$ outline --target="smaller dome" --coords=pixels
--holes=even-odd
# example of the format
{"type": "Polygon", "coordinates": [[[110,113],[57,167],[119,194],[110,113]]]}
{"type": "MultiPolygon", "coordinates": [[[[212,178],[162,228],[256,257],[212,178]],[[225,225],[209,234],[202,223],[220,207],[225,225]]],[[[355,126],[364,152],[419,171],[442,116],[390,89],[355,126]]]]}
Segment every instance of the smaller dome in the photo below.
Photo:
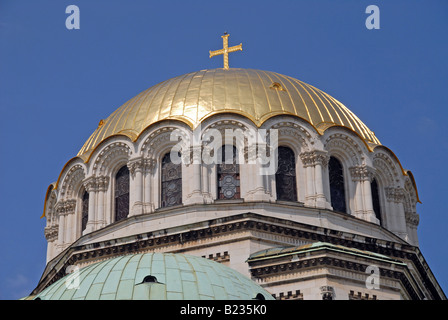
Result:
{"type": "Polygon", "coordinates": [[[34,299],[49,300],[199,300],[205,299],[226,300],[274,299],[267,291],[253,281],[234,270],[219,263],[204,258],[181,254],[165,253],[146,253],[121,256],[96,263],[80,269],[60,279],[35,296],[34,299]]]}

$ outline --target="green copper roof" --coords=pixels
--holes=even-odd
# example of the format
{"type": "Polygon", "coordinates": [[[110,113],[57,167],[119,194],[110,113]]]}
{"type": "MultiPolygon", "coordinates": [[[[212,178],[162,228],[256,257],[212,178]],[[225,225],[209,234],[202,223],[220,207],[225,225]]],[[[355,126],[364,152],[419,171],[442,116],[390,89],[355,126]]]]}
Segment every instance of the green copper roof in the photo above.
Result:
{"type": "Polygon", "coordinates": [[[191,300],[214,299],[220,300],[235,299],[254,299],[259,293],[266,299],[274,299],[269,293],[253,281],[234,270],[219,263],[204,258],[181,254],[163,253],[146,253],[121,256],[103,261],[87,266],[64,277],[51,285],[34,297],[34,299],[51,300],[98,300],[102,299],[115,300],[191,300]]]}

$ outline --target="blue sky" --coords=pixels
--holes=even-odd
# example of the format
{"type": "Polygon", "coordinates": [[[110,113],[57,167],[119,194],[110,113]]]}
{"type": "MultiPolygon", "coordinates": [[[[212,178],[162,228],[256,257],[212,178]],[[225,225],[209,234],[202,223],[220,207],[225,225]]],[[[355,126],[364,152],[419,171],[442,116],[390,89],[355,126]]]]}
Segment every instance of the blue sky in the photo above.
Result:
{"type": "Polygon", "coordinates": [[[448,1],[425,1],[299,0],[254,1],[244,0],[204,1],[44,0],[0,0],[0,198],[1,204],[0,244],[2,248],[0,263],[0,299],[15,299],[25,296],[36,286],[45,266],[46,244],[44,233],[45,219],[40,219],[47,185],[56,180],[65,163],[75,155],[102,119],[132,97],[163,80],[197,70],[222,67],[222,57],[209,59],[207,52],[221,48],[223,31],[230,33],[229,45],[243,44],[243,52],[230,54],[230,66],[268,70],[291,76],[313,85],[340,100],[373,130],[382,143],[394,151],[405,168],[413,171],[422,203],[416,207],[420,217],[418,232],[422,253],[443,289],[448,294],[448,255],[447,172],[448,141],[446,134],[448,115],[448,1]],[[369,30],[365,27],[366,7],[372,4],[380,8],[380,30],[369,30]],[[80,30],[68,30],[65,25],[67,5],[76,4],[80,10],[80,30]]]}

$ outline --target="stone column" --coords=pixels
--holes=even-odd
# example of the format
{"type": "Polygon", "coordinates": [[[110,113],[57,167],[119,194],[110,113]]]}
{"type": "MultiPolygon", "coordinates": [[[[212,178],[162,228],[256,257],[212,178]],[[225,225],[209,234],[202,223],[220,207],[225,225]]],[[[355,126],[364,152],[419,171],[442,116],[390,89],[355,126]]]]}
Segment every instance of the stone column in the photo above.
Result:
{"type": "Polygon", "coordinates": [[[66,221],[66,217],[64,207],[64,202],[62,201],[57,204],[55,208],[57,216],[58,216],[58,234],[57,245],[58,251],[62,251],[64,247],[65,243],[65,239],[66,221]]]}
{"type": "MultiPolygon", "coordinates": [[[[98,199],[97,210],[97,214],[96,229],[98,229],[103,228],[106,224],[105,208],[106,202],[106,196],[109,183],[109,177],[105,176],[99,176],[101,177],[97,177],[96,186],[97,184],[97,195],[98,199]]],[[[89,200],[90,202],[90,197],[89,200]]]]}
{"type": "Polygon", "coordinates": [[[129,206],[130,205],[129,217],[131,216],[143,214],[143,162],[144,162],[142,157],[137,157],[139,158],[130,159],[127,164],[130,174],[129,206]]]}
{"type": "Polygon", "coordinates": [[[151,158],[145,158],[143,166],[144,166],[143,175],[144,180],[143,197],[143,212],[146,213],[150,213],[154,211],[154,202],[152,198],[152,184],[154,168],[155,168],[157,162],[155,159],[151,158]]]}
{"type": "Polygon", "coordinates": [[[74,199],[69,199],[64,202],[65,225],[64,236],[64,242],[65,244],[69,244],[73,242],[77,237],[76,230],[75,211],[76,207],[76,202],[78,202],[74,199]]]}
{"type": "MultiPolygon", "coordinates": [[[[201,161],[202,165],[202,186],[203,186],[202,190],[204,199],[204,203],[213,203],[214,200],[212,188],[217,186],[214,185],[216,184],[212,184],[212,177],[213,167],[216,167],[216,164],[212,157],[210,156],[214,146],[208,145],[203,145],[201,161]]],[[[217,157],[217,153],[213,156],[217,157]]],[[[213,152],[217,152],[216,150],[213,152]]]]}
{"type": "Polygon", "coordinates": [[[67,245],[74,241],[75,236],[73,228],[74,223],[70,221],[71,217],[73,221],[76,205],[76,200],[72,199],[67,200],[58,202],[55,208],[58,218],[59,216],[58,229],[58,237],[57,246],[59,250],[63,250],[67,245]]]}
{"type": "MultiPolygon", "coordinates": [[[[211,170],[210,165],[207,164],[203,161],[201,161],[202,185],[202,193],[204,201],[204,203],[213,203],[213,199],[210,187],[210,180],[211,170]]],[[[204,145],[204,149],[209,147],[205,146],[204,145]]]]}
{"type": "Polygon", "coordinates": [[[349,168],[352,179],[355,185],[355,216],[356,216],[367,221],[379,224],[379,221],[376,217],[373,208],[371,189],[370,182],[371,184],[372,175],[371,171],[365,166],[355,166],[349,168]]]}
{"type": "Polygon", "coordinates": [[[415,212],[411,212],[405,211],[405,216],[407,229],[407,233],[406,240],[410,243],[416,246],[418,246],[418,240],[417,229],[419,222],[419,215],[415,212]]]}
{"type": "MultiPolygon", "coordinates": [[[[248,188],[245,196],[245,200],[252,201],[269,201],[269,196],[266,192],[264,183],[264,179],[265,175],[262,174],[262,164],[259,160],[257,155],[266,154],[266,149],[267,145],[260,143],[254,143],[249,145],[247,149],[247,156],[248,162],[247,166],[249,170],[250,174],[246,176],[252,177],[248,183],[248,188]]],[[[241,172],[240,173],[240,177],[242,177],[241,172]]],[[[242,168],[240,165],[240,169],[242,168]]]]}
{"type": "Polygon", "coordinates": [[[97,183],[96,178],[95,176],[91,176],[84,180],[83,184],[85,189],[89,194],[88,218],[88,219],[86,227],[82,234],[86,234],[91,232],[95,230],[96,220],[96,209],[97,187],[97,183]]]}
{"type": "Polygon", "coordinates": [[[365,213],[372,216],[379,221],[376,217],[373,207],[373,203],[371,187],[371,182],[373,177],[369,172],[367,175],[367,179],[363,179],[363,204],[364,202],[365,213]]]}
{"type": "Polygon", "coordinates": [[[62,251],[64,247],[64,236],[65,222],[65,218],[66,218],[65,214],[61,214],[59,217],[58,234],[58,239],[57,246],[60,252],[61,251],[62,251]]]}
{"type": "Polygon", "coordinates": [[[324,190],[324,178],[323,173],[324,167],[328,166],[328,157],[327,152],[318,150],[314,150],[309,152],[304,152],[300,154],[301,159],[304,167],[306,171],[306,185],[307,187],[305,197],[305,205],[307,206],[319,208],[328,208],[329,206],[324,190]]]}
{"type": "Polygon", "coordinates": [[[51,260],[56,254],[56,249],[59,230],[59,228],[57,224],[52,224],[52,225],[45,227],[44,232],[45,237],[48,243],[47,248],[47,261],[51,260]]]}
{"type": "Polygon", "coordinates": [[[363,194],[362,181],[364,177],[363,167],[359,166],[355,166],[357,167],[350,167],[349,169],[351,177],[355,187],[354,198],[354,207],[353,214],[357,217],[363,219],[364,210],[363,199],[363,194]]]}
{"type": "Polygon", "coordinates": [[[405,216],[404,203],[405,198],[404,193],[404,189],[399,187],[385,187],[386,195],[386,199],[391,209],[387,214],[387,228],[397,235],[406,240],[407,234],[406,220],[405,216]]]}
{"type": "Polygon", "coordinates": [[[305,195],[305,205],[309,207],[315,207],[316,205],[316,194],[314,184],[315,186],[314,168],[314,164],[312,160],[311,152],[304,152],[300,154],[300,157],[302,161],[303,166],[305,169],[306,186],[305,195]]]}
{"type": "Polygon", "coordinates": [[[202,179],[201,165],[202,159],[202,145],[193,145],[189,151],[191,156],[192,162],[188,166],[188,174],[187,172],[188,181],[183,181],[182,186],[183,190],[187,182],[192,187],[188,190],[190,191],[185,199],[185,204],[204,203],[204,199],[201,187],[202,179]]]}
{"type": "Polygon", "coordinates": [[[327,200],[324,192],[323,169],[325,167],[328,165],[329,158],[326,151],[319,151],[317,150],[313,152],[314,172],[315,182],[315,186],[316,208],[327,208],[327,200]]]}

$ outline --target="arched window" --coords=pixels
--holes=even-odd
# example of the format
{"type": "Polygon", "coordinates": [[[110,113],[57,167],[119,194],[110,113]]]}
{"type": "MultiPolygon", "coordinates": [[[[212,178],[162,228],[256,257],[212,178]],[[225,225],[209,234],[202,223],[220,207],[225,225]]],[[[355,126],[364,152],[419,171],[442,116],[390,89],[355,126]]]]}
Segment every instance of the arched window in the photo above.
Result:
{"type": "Polygon", "coordinates": [[[295,160],[295,154],[290,148],[281,146],[278,149],[278,166],[277,171],[275,175],[276,181],[276,185],[277,199],[287,201],[297,201],[296,173],[295,160]]]}
{"type": "Polygon", "coordinates": [[[115,179],[115,221],[119,221],[126,218],[129,213],[129,188],[130,184],[129,169],[125,164],[117,173],[115,179]]]}
{"type": "Polygon", "coordinates": [[[88,220],[89,202],[89,193],[86,191],[85,190],[82,196],[82,203],[81,208],[82,206],[81,219],[81,231],[84,231],[86,228],[88,220]]]}
{"type": "Polygon", "coordinates": [[[162,159],[161,176],[161,207],[167,207],[182,204],[182,168],[181,163],[175,165],[171,160],[170,153],[166,153],[162,159]]]}
{"type": "Polygon", "coordinates": [[[334,157],[330,157],[329,164],[328,163],[329,171],[330,192],[331,200],[331,204],[334,209],[332,210],[347,213],[345,193],[344,176],[343,167],[341,163],[338,159],[334,157]]]}
{"type": "Polygon", "coordinates": [[[376,218],[380,221],[381,224],[381,209],[379,195],[379,191],[377,182],[375,178],[374,178],[371,183],[371,189],[373,208],[376,218]]]}
{"type": "Polygon", "coordinates": [[[218,193],[218,199],[240,199],[240,184],[239,165],[236,160],[237,158],[237,150],[235,146],[222,146],[218,155],[221,160],[219,164],[218,162],[217,169],[218,193]]]}

